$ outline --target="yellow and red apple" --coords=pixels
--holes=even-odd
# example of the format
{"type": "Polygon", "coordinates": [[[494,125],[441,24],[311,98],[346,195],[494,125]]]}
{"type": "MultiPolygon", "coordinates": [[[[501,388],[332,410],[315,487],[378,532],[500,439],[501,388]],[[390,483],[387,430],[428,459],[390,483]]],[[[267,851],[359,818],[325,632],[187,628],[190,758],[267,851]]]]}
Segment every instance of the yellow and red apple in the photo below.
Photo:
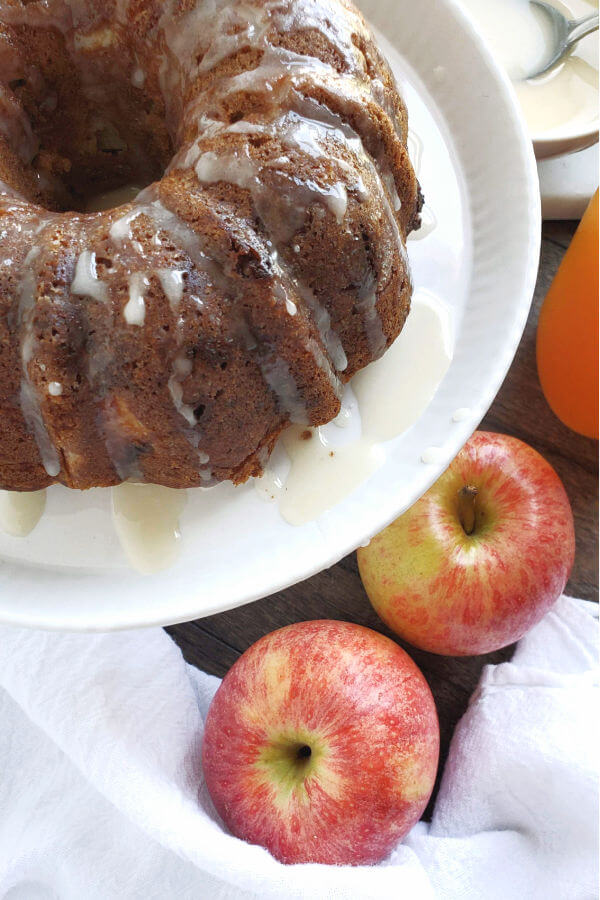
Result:
{"type": "Polygon", "coordinates": [[[562,593],[574,562],[575,541],[573,519],[568,497],[555,471],[534,449],[513,437],[477,431],[433,487],[409,510],[358,552],[359,569],[366,592],[377,613],[395,633],[418,648],[445,655],[475,655],[494,651],[519,639],[543,617],[562,593]]]}
{"type": "Polygon", "coordinates": [[[438,762],[439,730],[433,697],[419,669],[399,646],[380,634],[357,625],[331,621],[315,621],[292,625],[263,637],[242,655],[223,680],[208,711],[203,746],[203,765],[207,787],[220,817],[235,836],[267,848],[278,860],[288,863],[371,864],[385,858],[419,819],[432,792],[438,762]]]}

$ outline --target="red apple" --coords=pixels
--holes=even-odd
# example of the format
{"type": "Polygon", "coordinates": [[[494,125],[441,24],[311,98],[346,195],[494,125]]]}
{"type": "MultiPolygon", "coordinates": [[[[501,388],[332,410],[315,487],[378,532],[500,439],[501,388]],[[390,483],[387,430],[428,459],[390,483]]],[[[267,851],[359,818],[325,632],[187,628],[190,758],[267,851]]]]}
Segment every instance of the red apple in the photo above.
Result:
{"type": "Polygon", "coordinates": [[[434,786],[439,748],[439,731],[434,702],[426,681],[408,655],[390,639],[361,626],[335,621],[314,621],[292,625],[265,636],[246,651],[227,674],[209,709],[203,744],[203,765],[207,786],[218,813],[234,835],[265,848],[284,863],[372,864],[387,856],[421,816],[434,786]]]}
{"type": "Polygon", "coordinates": [[[476,432],[434,486],[410,509],[357,554],[361,578],[374,609],[392,630],[414,646],[443,655],[471,655],[488,653],[516,641],[542,618],[562,593],[574,561],[575,540],[572,512],[564,487],[551,466],[533,448],[507,435],[476,432]]]}

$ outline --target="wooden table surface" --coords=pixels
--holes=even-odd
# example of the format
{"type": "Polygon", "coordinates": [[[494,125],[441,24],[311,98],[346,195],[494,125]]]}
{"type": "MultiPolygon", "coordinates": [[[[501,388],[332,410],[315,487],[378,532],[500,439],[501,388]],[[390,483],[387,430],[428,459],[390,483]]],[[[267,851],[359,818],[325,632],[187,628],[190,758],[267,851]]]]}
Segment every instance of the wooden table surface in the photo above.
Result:
{"type": "MultiPolygon", "coordinates": [[[[575,434],[562,425],[547,406],[538,382],[535,361],[535,335],[539,308],[577,224],[573,222],[544,223],[541,261],[534,301],[522,342],[506,380],[481,427],[514,435],[536,448],[555,468],[562,479],[571,500],[575,519],[577,549],[575,566],[566,592],[579,597],[596,600],[598,588],[598,444],[575,434]]],[[[325,618],[353,621],[393,636],[380,621],[369,604],[358,574],[355,554],[351,554],[332,568],[277,594],[229,612],[168,628],[169,632],[180,646],[187,661],[211,673],[222,676],[245,649],[263,635],[275,629],[298,621],[325,618]]],[[[417,650],[399,641],[414,659],[425,675],[435,696],[441,727],[441,763],[445,759],[454,726],[464,711],[484,665],[509,659],[513,648],[480,657],[464,658],[440,657],[417,650]]]]}

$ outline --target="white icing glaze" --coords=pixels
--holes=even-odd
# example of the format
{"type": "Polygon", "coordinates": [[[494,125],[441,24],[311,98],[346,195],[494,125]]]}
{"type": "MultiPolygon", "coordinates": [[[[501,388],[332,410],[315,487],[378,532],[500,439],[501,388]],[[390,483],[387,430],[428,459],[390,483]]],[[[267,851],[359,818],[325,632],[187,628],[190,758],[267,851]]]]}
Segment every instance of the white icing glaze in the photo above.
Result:
{"type": "Polygon", "coordinates": [[[184,281],[185,271],[176,269],[160,269],[157,272],[162,288],[168,300],[173,311],[177,310],[182,299],[184,290],[184,281]]]}
{"type": "MultiPolygon", "coordinates": [[[[385,208],[399,252],[406,263],[405,249],[397,224],[394,210],[399,211],[401,204],[389,165],[383,158],[377,160],[382,177],[365,151],[360,136],[337,114],[313,100],[298,95],[294,88],[300,77],[312,79],[321,66],[334,81],[341,80],[337,73],[311,59],[268,45],[260,64],[257,68],[224,80],[227,86],[219,88],[221,94],[230,94],[237,90],[273,90],[278,79],[283,82],[286,102],[295,107],[280,112],[272,122],[249,122],[242,120],[230,125],[200,115],[204,99],[202,95],[197,99],[199,139],[180,155],[185,166],[193,165],[200,182],[209,184],[220,181],[232,183],[251,192],[254,204],[277,248],[286,243],[303,224],[308,207],[315,202],[324,203],[341,225],[346,214],[348,201],[348,187],[342,181],[325,184],[299,179],[296,172],[289,189],[290,205],[286,231],[279,222],[275,230],[269,213],[272,202],[272,192],[262,184],[268,170],[278,163],[262,165],[249,154],[248,147],[237,149],[230,155],[201,150],[201,138],[221,132],[272,135],[285,146],[298,150],[312,158],[326,157],[335,159],[337,165],[355,180],[350,189],[361,199],[366,198],[366,188],[360,177],[357,182],[353,168],[348,165],[345,156],[349,151],[360,157],[361,163],[369,168],[375,180],[381,187],[381,205],[385,208]]],[[[377,285],[360,299],[369,343],[375,358],[385,350],[386,341],[377,310],[377,285]]],[[[357,93],[356,82],[346,78],[343,82],[343,89],[353,95],[357,93]]],[[[346,364],[345,355],[338,354],[334,366],[341,372],[346,364]]],[[[364,111],[359,102],[357,111],[364,117],[364,111]]],[[[278,177],[286,177],[286,172],[278,169],[278,177]]],[[[349,104],[342,94],[342,106],[349,104]]],[[[175,158],[173,165],[180,164],[175,158]]]]}
{"type": "Polygon", "coordinates": [[[351,384],[360,410],[363,434],[376,441],[387,441],[406,431],[419,417],[430,401],[449,367],[452,357],[452,339],[450,322],[447,308],[430,294],[420,291],[414,297],[410,314],[401,334],[383,357],[356,374],[351,384]]]}
{"type": "Polygon", "coordinates": [[[24,261],[18,311],[18,321],[21,327],[22,342],[21,346],[22,376],[19,395],[21,410],[25,423],[35,439],[43,466],[50,477],[55,477],[59,474],[61,467],[59,455],[49,436],[41,410],[40,401],[36,388],[30,377],[29,368],[34,356],[35,338],[33,323],[36,301],[37,282],[35,264],[40,252],[39,247],[34,246],[28,253],[24,261]]]}
{"type": "Polygon", "coordinates": [[[377,308],[377,296],[374,285],[366,285],[364,289],[360,292],[356,305],[362,312],[365,330],[369,345],[370,350],[374,358],[380,357],[385,351],[387,344],[387,340],[377,308]]]}
{"type": "Polygon", "coordinates": [[[144,273],[136,272],[129,275],[129,299],[123,310],[123,316],[128,324],[140,327],[144,325],[146,312],[145,299],[145,294],[150,285],[148,277],[144,273]]]}
{"type": "Polygon", "coordinates": [[[61,383],[55,381],[51,381],[48,385],[48,394],[53,397],[57,397],[62,395],[63,391],[63,388],[61,383]]]}
{"type": "Polygon", "coordinates": [[[280,496],[279,509],[282,516],[292,525],[300,525],[313,520],[326,509],[330,508],[347,496],[383,463],[383,452],[373,444],[361,440],[349,446],[336,448],[329,442],[322,429],[304,429],[295,427],[287,430],[283,437],[283,444],[291,462],[291,469],[280,496]],[[310,435],[310,439],[304,439],[303,435],[310,435]]]}
{"type": "Polygon", "coordinates": [[[428,293],[421,291],[414,298],[411,312],[400,336],[384,356],[357,374],[351,383],[356,403],[347,394],[337,421],[320,428],[293,428],[286,431],[280,440],[292,463],[288,473],[282,475],[280,465],[275,471],[270,461],[266,468],[266,483],[257,482],[257,489],[263,494],[277,495],[281,515],[291,524],[298,525],[312,520],[347,496],[383,462],[386,454],[382,445],[411,427],[432,399],[451,362],[452,338],[448,311],[444,304],[428,293]],[[336,426],[344,428],[343,443],[336,437],[336,426]]]}
{"type": "MultiPolygon", "coordinates": [[[[272,164],[263,166],[251,157],[247,148],[230,156],[209,151],[200,154],[195,163],[195,172],[200,182],[207,184],[223,181],[234,184],[251,192],[259,214],[272,199],[271,190],[264,186],[262,177],[263,171],[276,166],[272,164]]],[[[290,238],[303,222],[308,207],[315,202],[323,203],[334,215],[338,224],[342,224],[347,211],[348,197],[346,185],[342,181],[325,184],[309,179],[302,180],[297,173],[289,174],[281,168],[277,173],[289,181],[291,219],[288,233],[275,238],[284,241],[290,238]]],[[[301,149],[315,157],[317,132],[325,127],[319,122],[310,123],[308,119],[301,119],[294,113],[284,115],[284,121],[277,121],[277,132],[274,125],[261,127],[254,125],[249,126],[249,133],[273,133],[282,138],[282,142],[301,149]]],[[[236,123],[235,131],[242,134],[242,123],[236,123]]],[[[358,182],[356,191],[363,192],[365,186],[358,182]]],[[[326,155],[324,148],[319,147],[318,156],[326,155]]]]}
{"type": "Polygon", "coordinates": [[[276,395],[282,410],[289,415],[290,421],[294,423],[307,424],[309,420],[305,404],[300,393],[286,361],[281,358],[276,358],[269,360],[260,361],[261,371],[266,382],[276,395]]]}
{"type": "MultiPolygon", "coordinates": [[[[192,427],[196,427],[197,423],[193,408],[183,402],[183,389],[182,382],[191,374],[193,366],[191,359],[183,356],[179,356],[174,359],[172,370],[172,374],[168,383],[169,390],[175,406],[178,411],[192,427]]],[[[208,461],[208,458],[199,460],[202,464],[208,461]]]]}
{"type": "Polygon", "coordinates": [[[350,405],[343,401],[339,414],[332,422],[332,424],[339,428],[348,428],[352,420],[352,411],[350,405]]]}
{"type": "Polygon", "coordinates": [[[96,255],[94,251],[84,250],[79,256],[76,264],[75,273],[71,286],[71,293],[75,295],[88,296],[100,302],[107,303],[109,296],[107,284],[102,281],[98,278],[96,264],[96,255]]]}
{"type": "Polygon", "coordinates": [[[131,78],[132,83],[135,87],[140,88],[144,85],[146,78],[146,74],[143,69],[138,67],[133,72],[131,78]]]}
{"type": "MultiPolygon", "coordinates": [[[[340,339],[332,327],[330,315],[326,308],[318,301],[313,291],[306,285],[294,278],[292,282],[297,292],[311,311],[313,319],[326,349],[331,359],[335,371],[342,372],[347,368],[348,360],[340,339]]],[[[290,299],[286,297],[286,302],[290,299]]]]}
{"type": "Polygon", "coordinates": [[[430,235],[437,226],[437,218],[427,204],[425,204],[421,212],[421,226],[418,230],[414,231],[409,235],[408,240],[422,240],[430,235]]]}
{"type": "Polygon", "coordinates": [[[172,567],[180,553],[180,533],[179,520],[187,501],[187,492],[154,485],[137,484],[129,482],[112,488],[112,504],[114,525],[122,547],[132,567],[142,574],[151,574],[172,567]]]}
{"type": "MultiPolygon", "coordinates": [[[[133,244],[132,224],[138,216],[144,215],[154,222],[158,230],[155,236],[155,245],[160,246],[160,232],[163,231],[176,241],[177,245],[187,252],[196,268],[207,272],[211,277],[221,278],[218,266],[203,253],[201,237],[174,213],[166,209],[156,198],[156,191],[152,186],[139,195],[136,207],[124,216],[114,222],[110,230],[110,237],[118,247],[131,240],[133,244]]],[[[200,436],[197,430],[197,422],[193,407],[183,401],[184,381],[192,372],[192,362],[181,348],[182,333],[180,316],[176,320],[175,335],[180,352],[174,357],[168,387],[175,408],[189,426],[185,431],[186,438],[197,453],[200,465],[204,466],[209,460],[208,456],[199,449],[200,436]]],[[[184,270],[161,269],[155,272],[175,314],[184,292],[184,270]]],[[[210,469],[202,468],[198,471],[204,481],[210,481],[212,474],[210,469]]],[[[133,286],[136,297],[147,285],[137,283],[133,286]]],[[[140,312],[139,298],[129,313],[130,320],[136,311],[140,312]]],[[[193,295],[189,297],[202,307],[202,299],[193,295]]],[[[125,309],[131,304],[131,298],[125,309]]]]}
{"type": "Polygon", "coordinates": [[[144,208],[140,207],[136,207],[112,223],[109,233],[112,240],[117,244],[123,242],[128,239],[131,240],[132,236],[131,226],[135,219],[142,214],[144,208]]]}
{"type": "Polygon", "coordinates": [[[0,529],[10,535],[17,537],[24,537],[30,534],[37,525],[43,514],[46,503],[46,491],[23,492],[0,491],[0,529]]]}
{"type": "Polygon", "coordinates": [[[416,175],[420,174],[423,152],[423,143],[420,137],[413,131],[409,129],[407,140],[407,147],[412,164],[416,175]]]}

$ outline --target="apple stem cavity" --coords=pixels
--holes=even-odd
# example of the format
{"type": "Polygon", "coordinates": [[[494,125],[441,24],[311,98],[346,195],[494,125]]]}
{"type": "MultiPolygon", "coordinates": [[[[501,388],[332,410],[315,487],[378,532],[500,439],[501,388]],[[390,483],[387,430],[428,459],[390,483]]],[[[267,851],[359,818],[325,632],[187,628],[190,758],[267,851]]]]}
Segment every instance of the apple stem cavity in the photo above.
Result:
{"type": "Polygon", "coordinates": [[[472,535],[475,529],[476,519],[476,501],[479,492],[475,486],[471,485],[465,485],[458,491],[459,515],[460,522],[464,531],[468,536],[472,535]]]}

